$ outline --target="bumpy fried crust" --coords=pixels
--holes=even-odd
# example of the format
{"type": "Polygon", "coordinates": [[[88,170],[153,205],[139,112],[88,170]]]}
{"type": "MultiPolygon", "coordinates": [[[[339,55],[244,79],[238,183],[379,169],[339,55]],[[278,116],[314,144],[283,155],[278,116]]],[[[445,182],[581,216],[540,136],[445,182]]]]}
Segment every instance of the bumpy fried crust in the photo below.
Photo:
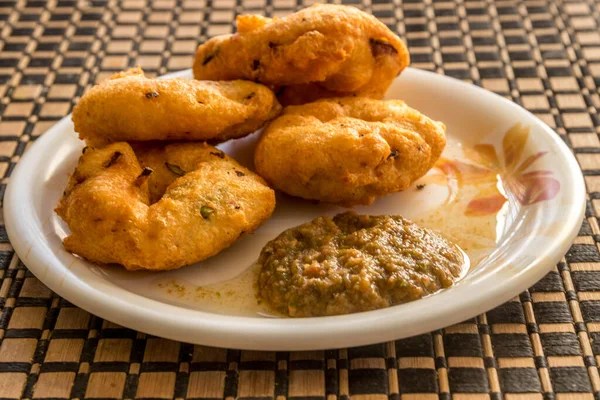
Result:
{"type": "Polygon", "coordinates": [[[285,108],[284,113],[267,127],[257,147],[254,161],[257,172],[278,189],[294,196],[345,205],[370,204],[378,197],[408,188],[414,181],[425,174],[440,156],[445,146],[445,125],[432,120],[398,100],[383,101],[364,98],[338,98],[285,108]]]}
{"type": "Polygon", "coordinates": [[[196,79],[212,79],[221,80],[244,79],[254,80],[275,88],[292,85],[285,89],[281,100],[287,103],[298,103],[318,97],[329,96],[356,95],[381,98],[393,80],[409,63],[409,56],[406,46],[382,23],[375,18],[353,7],[317,4],[281,19],[273,19],[257,16],[237,16],[238,33],[216,37],[199,46],[194,62],[193,70],[196,79]],[[305,98],[307,83],[319,83],[312,87],[311,95],[305,98]]]}
{"type": "Polygon", "coordinates": [[[260,177],[240,165],[214,147],[201,143],[172,144],[165,147],[147,146],[140,150],[142,160],[157,170],[151,173],[141,168],[136,155],[128,143],[119,142],[100,149],[90,149],[83,154],[75,171],[71,176],[66,190],[56,209],[57,214],[67,223],[72,233],[63,241],[66,249],[93,262],[122,264],[127,270],[170,270],[200,261],[216,254],[236,241],[242,234],[251,232],[268,219],[274,210],[275,202],[274,193],[260,177]]]}
{"type": "Polygon", "coordinates": [[[266,122],[279,114],[281,107],[271,90],[262,85],[245,81],[215,82],[203,82],[185,79],[147,79],[139,67],[119,74],[106,81],[91,88],[74,108],[72,117],[76,131],[88,145],[99,146],[118,141],[177,140],[207,140],[222,141],[243,136],[253,132],[258,129],[266,122]]]}

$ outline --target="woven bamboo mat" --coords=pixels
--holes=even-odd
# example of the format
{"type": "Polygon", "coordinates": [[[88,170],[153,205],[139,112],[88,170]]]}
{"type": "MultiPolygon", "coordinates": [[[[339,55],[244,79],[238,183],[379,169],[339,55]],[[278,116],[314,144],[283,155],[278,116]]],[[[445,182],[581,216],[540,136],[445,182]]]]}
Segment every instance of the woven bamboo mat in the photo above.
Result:
{"type": "MultiPolygon", "coordinates": [[[[600,231],[597,218],[600,213],[600,96],[600,4],[599,0],[556,1],[412,1],[351,1],[374,14],[407,40],[415,67],[436,71],[483,86],[529,109],[556,131],[573,149],[585,174],[589,195],[587,212],[578,239],[560,264],[535,286],[497,309],[453,327],[409,339],[360,348],[330,351],[276,353],[215,349],[168,341],[117,326],[78,309],[44,287],[16,257],[1,225],[0,229],[0,399],[163,398],[326,399],[451,399],[563,400],[600,399],[598,364],[600,360],[600,231]]],[[[111,73],[138,64],[153,75],[189,68],[197,44],[214,35],[232,32],[235,13],[249,12],[280,16],[304,6],[301,0],[175,1],[111,1],[84,0],[14,1],[0,0],[0,157],[1,195],[26,145],[67,114],[87,87],[111,73]]]]}

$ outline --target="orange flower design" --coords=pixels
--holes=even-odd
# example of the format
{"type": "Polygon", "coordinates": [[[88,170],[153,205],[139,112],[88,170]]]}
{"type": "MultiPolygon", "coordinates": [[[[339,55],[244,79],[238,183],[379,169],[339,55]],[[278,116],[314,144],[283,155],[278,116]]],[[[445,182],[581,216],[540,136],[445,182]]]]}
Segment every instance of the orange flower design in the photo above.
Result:
{"type": "Polygon", "coordinates": [[[454,201],[458,191],[463,185],[473,185],[478,186],[478,192],[468,204],[465,213],[469,216],[483,216],[498,213],[507,200],[507,196],[513,196],[521,205],[528,205],[554,198],[560,189],[560,183],[552,177],[552,172],[547,170],[540,170],[528,171],[535,162],[547,153],[539,152],[525,157],[523,161],[525,146],[529,136],[530,129],[517,124],[506,133],[503,139],[503,163],[499,158],[494,147],[490,144],[477,144],[473,149],[465,150],[467,161],[440,159],[435,167],[445,175],[450,191],[448,202],[454,201]]]}

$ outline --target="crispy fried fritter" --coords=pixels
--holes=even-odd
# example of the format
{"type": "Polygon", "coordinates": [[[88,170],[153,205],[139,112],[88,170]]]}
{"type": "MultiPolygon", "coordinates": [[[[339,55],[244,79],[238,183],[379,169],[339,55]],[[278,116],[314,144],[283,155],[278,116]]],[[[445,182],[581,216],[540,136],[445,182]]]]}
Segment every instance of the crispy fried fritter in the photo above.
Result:
{"type": "Polygon", "coordinates": [[[406,47],[392,31],[374,17],[352,7],[346,6],[317,4],[281,19],[273,19],[257,16],[237,16],[238,34],[214,37],[198,47],[193,66],[195,78],[221,80],[244,79],[254,80],[275,88],[292,85],[284,90],[282,101],[289,103],[298,103],[320,97],[355,95],[381,98],[393,80],[409,63],[409,55],[406,47]],[[306,85],[310,83],[319,83],[311,87],[310,96],[306,97],[306,85]]]}
{"type": "Polygon", "coordinates": [[[75,130],[88,145],[99,146],[118,141],[179,140],[207,140],[222,141],[243,136],[253,132],[258,129],[266,122],[279,114],[281,107],[271,90],[260,84],[244,81],[217,82],[199,81],[179,78],[173,79],[147,79],[139,67],[119,74],[106,81],[91,88],[74,108],[72,117],[75,130]]]}
{"type": "Polygon", "coordinates": [[[383,101],[364,98],[336,98],[285,108],[283,115],[273,121],[265,130],[256,149],[254,162],[257,172],[275,187],[293,196],[345,205],[370,204],[378,197],[405,189],[430,169],[442,153],[446,142],[444,124],[432,120],[398,100],[383,101]]]}
{"type": "Polygon", "coordinates": [[[367,85],[363,90],[352,92],[339,92],[328,90],[320,86],[319,83],[310,83],[306,84],[284,86],[277,91],[277,97],[279,101],[283,106],[294,105],[301,105],[325,98],[344,97],[353,97],[358,96],[363,97],[367,97],[375,99],[382,99],[389,85],[387,83],[382,87],[375,84],[372,86],[367,85]]]}
{"type": "Polygon", "coordinates": [[[178,268],[213,256],[236,241],[242,234],[251,232],[268,219],[274,210],[275,202],[274,193],[260,177],[243,167],[214,147],[201,143],[184,143],[142,148],[139,153],[146,164],[157,170],[142,169],[134,152],[128,143],[119,142],[100,149],[90,149],[83,154],[75,171],[71,176],[66,190],[56,209],[57,214],[68,224],[72,234],[63,240],[66,249],[93,262],[122,264],[127,270],[166,270],[178,268]]]}
{"type": "Polygon", "coordinates": [[[130,143],[142,168],[149,168],[153,171],[148,177],[148,185],[150,204],[157,202],[164,194],[171,183],[178,178],[182,172],[195,170],[199,162],[212,162],[218,159],[230,161],[232,163],[231,168],[232,173],[240,175],[246,173],[237,168],[237,163],[222,151],[209,145],[195,144],[176,143],[164,146],[156,142],[152,143],[136,142],[138,143],[130,143]]]}

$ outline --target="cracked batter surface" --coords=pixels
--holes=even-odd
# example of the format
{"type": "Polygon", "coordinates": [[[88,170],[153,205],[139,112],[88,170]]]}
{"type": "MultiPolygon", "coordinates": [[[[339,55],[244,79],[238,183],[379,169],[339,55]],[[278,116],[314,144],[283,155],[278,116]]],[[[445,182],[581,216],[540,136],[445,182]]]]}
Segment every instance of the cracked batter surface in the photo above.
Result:
{"type": "Polygon", "coordinates": [[[85,93],[74,109],[72,118],[75,130],[88,145],[99,146],[114,142],[126,141],[173,140],[198,141],[210,140],[216,142],[244,136],[255,131],[280,113],[281,107],[272,91],[267,87],[253,82],[243,81],[213,82],[179,78],[171,79],[147,79],[140,68],[134,68],[126,72],[122,72],[95,86],[85,93]]]}
{"type": "Polygon", "coordinates": [[[192,264],[212,256],[234,243],[241,235],[252,232],[270,217],[275,207],[275,194],[261,178],[217,149],[204,143],[186,143],[146,146],[141,149],[139,158],[128,143],[120,142],[98,149],[87,148],[81,158],[55,211],[68,225],[71,233],[63,242],[66,249],[92,262],[122,264],[127,270],[169,270],[192,264]]]}
{"type": "Polygon", "coordinates": [[[285,17],[272,19],[254,15],[237,16],[237,34],[219,36],[209,40],[198,48],[193,67],[195,79],[227,80],[246,79],[262,83],[278,91],[280,100],[285,104],[299,104],[325,97],[353,95],[381,98],[393,80],[410,63],[408,50],[401,40],[386,26],[371,15],[349,6],[317,4],[285,17]]]}
{"type": "Polygon", "coordinates": [[[443,151],[446,141],[444,124],[431,119],[399,100],[376,100],[365,98],[339,98],[322,100],[304,105],[286,107],[282,116],[274,120],[264,131],[255,152],[255,166],[258,173],[277,189],[294,196],[350,206],[360,204],[370,204],[378,197],[405,189],[431,169],[443,151]]]}

